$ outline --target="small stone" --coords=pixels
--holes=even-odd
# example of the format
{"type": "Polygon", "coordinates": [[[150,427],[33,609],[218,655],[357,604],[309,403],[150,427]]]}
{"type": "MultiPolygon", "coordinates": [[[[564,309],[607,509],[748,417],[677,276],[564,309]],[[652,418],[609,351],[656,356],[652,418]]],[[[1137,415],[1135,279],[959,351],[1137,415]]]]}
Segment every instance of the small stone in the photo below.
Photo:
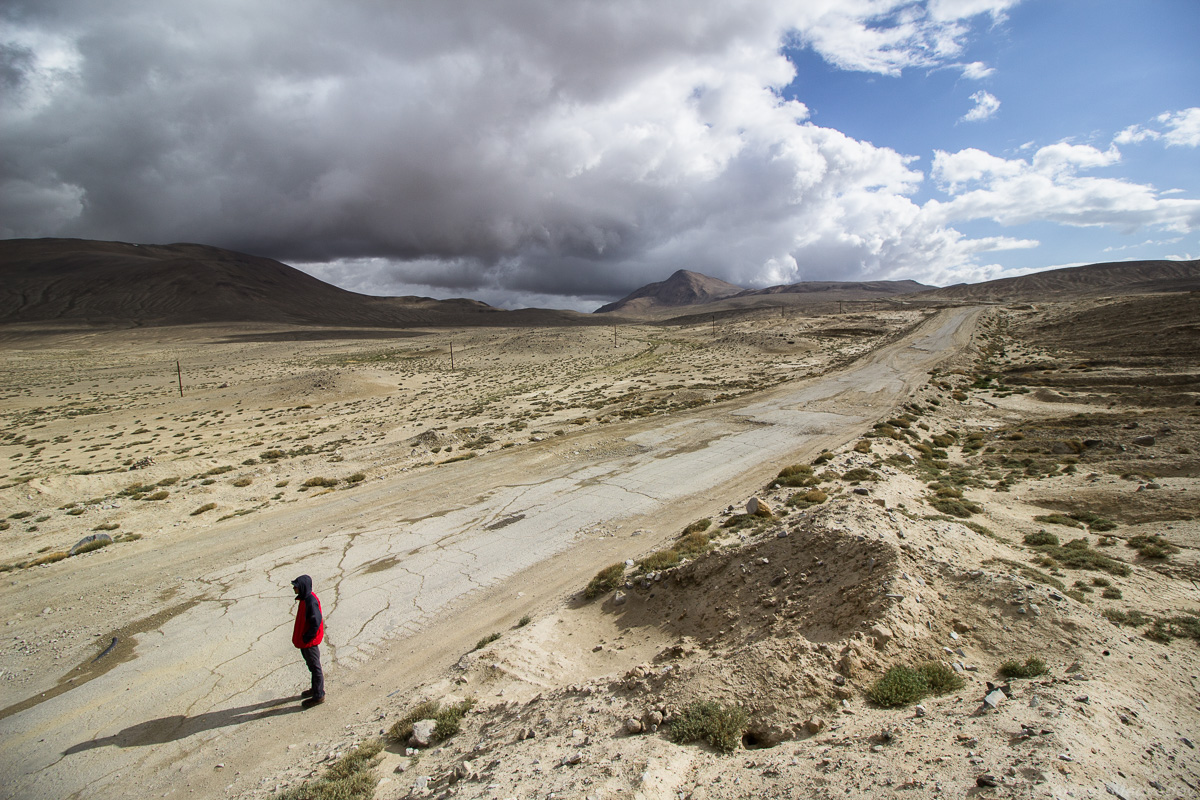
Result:
{"type": "Polygon", "coordinates": [[[1144,435],[1136,437],[1132,440],[1134,445],[1143,446],[1151,446],[1155,445],[1156,441],[1155,437],[1152,435],[1144,435]]]}
{"type": "Polygon", "coordinates": [[[871,747],[871,751],[875,753],[880,753],[884,751],[883,745],[876,744],[871,747]]]}
{"type": "Polygon", "coordinates": [[[1039,606],[1035,604],[1029,604],[1029,610],[1036,616],[1041,616],[1041,611],[1039,606]]]}
{"type": "Polygon", "coordinates": [[[995,787],[999,785],[999,780],[992,775],[986,773],[976,777],[976,785],[982,787],[995,787]]]}
{"type": "Polygon", "coordinates": [[[993,709],[997,707],[1008,697],[1001,689],[995,689],[986,696],[983,701],[986,706],[993,709]]]}
{"type": "Polygon", "coordinates": [[[959,635],[956,631],[951,631],[949,635],[951,639],[956,641],[959,639],[959,635]]]}
{"type": "Polygon", "coordinates": [[[627,596],[625,592],[617,591],[614,595],[613,600],[613,604],[618,606],[623,605],[627,600],[627,596]]]}
{"type": "Polygon", "coordinates": [[[631,735],[635,735],[642,732],[643,728],[642,722],[640,720],[631,717],[625,721],[624,726],[625,732],[631,735]]]}
{"type": "Polygon", "coordinates": [[[566,766],[575,765],[581,763],[583,759],[583,755],[581,751],[577,751],[563,758],[559,763],[560,766],[566,766]]]}
{"type": "Polygon", "coordinates": [[[809,734],[815,734],[821,731],[825,726],[825,722],[821,717],[812,716],[804,724],[805,728],[809,734]]]}
{"type": "Polygon", "coordinates": [[[926,716],[927,712],[926,708],[920,704],[915,707],[914,711],[916,718],[922,718],[926,716]]]}

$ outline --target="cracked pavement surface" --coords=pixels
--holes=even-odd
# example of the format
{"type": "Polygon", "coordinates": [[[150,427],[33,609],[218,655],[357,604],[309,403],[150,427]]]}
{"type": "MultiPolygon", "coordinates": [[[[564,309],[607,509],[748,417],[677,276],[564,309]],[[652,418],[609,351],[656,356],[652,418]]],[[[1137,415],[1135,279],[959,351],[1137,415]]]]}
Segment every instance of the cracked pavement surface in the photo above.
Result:
{"type": "MultiPolygon", "coordinates": [[[[81,570],[70,586],[83,597],[106,598],[117,585],[136,592],[162,591],[176,612],[132,637],[137,643],[100,675],[32,697],[5,697],[1,719],[0,797],[149,797],[188,793],[208,796],[252,789],[256,777],[290,762],[288,746],[334,734],[354,713],[369,713],[389,693],[449,664],[515,609],[549,607],[575,591],[601,566],[651,548],[677,531],[677,525],[744,499],[787,463],[858,436],[922,382],[930,368],[968,343],[978,311],[961,309],[941,312],[905,337],[830,375],[790,383],[729,405],[621,424],[376,483],[304,508],[277,510],[120,562],[118,568],[81,570]],[[311,575],[326,613],[328,634],[322,649],[331,703],[293,719],[308,674],[289,640],[295,608],[289,581],[301,572],[311,575]],[[589,447],[610,455],[579,455],[589,447]]],[[[52,605],[55,587],[46,579],[23,588],[22,605],[52,605]]],[[[94,609],[113,630],[129,623],[118,601],[94,609]]],[[[16,603],[11,587],[2,587],[0,603],[16,603]]]]}

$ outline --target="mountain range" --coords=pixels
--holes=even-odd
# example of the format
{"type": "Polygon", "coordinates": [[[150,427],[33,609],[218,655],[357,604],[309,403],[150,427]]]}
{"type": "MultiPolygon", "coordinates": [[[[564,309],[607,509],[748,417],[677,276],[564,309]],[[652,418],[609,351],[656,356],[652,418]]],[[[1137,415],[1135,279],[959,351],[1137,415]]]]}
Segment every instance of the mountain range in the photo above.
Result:
{"type": "Polygon", "coordinates": [[[473,326],[477,325],[534,326],[609,324],[625,319],[658,319],[793,305],[809,307],[854,301],[918,304],[1010,302],[1200,290],[1200,261],[1146,261],[1116,262],[1059,269],[980,283],[934,288],[912,281],[811,281],[752,290],[682,268],[663,281],[650,283],[590,314],[550,309],[502,310],[471,299],[438,300],[426,297],[375,297],[344,290],[277,261],[200,244],[145,245],[70,239],[0,240],[0,323],[72,322],[93,324],[160,325],[240,322],[367,327],[473,326]]]}

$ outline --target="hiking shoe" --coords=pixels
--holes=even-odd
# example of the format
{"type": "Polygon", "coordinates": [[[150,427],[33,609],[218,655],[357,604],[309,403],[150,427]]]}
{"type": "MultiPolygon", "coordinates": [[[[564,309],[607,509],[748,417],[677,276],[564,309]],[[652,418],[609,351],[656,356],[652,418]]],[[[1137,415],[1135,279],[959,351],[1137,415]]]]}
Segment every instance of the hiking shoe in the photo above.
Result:
{"type": "Polygon", "coordinates": [[[315,692],[311,689],[308,689],[301,692],[300,695],[303,698],[310,698],[315,696],[315,692]]]}
{"type": "Polygon", "coordinates": [[[322,704],[326,701],[324,696],[317,697],[310,697],[302,701],[301,705],[305,709],[311,708],[318,705],[322,704]]]}

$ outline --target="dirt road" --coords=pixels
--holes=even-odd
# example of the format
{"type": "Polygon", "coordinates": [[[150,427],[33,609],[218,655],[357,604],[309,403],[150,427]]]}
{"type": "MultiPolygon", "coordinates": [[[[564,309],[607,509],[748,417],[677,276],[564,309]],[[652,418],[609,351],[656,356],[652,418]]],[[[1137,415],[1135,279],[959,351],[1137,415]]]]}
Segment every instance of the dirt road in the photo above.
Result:
{"type": "Polygon", "coordinates": [[[305,756],[301,745],[372,714],[386,695],[403,691],[445,668],[479,638],[522,615],[550,609],[605,564],[650,550],[689,521],[754,492],[785,463],[858,436],[924,380],[926,371],[968,343],[978,311],[943,311],[908,336],[833,374],[776,388],[747,402],[597,429],[332,495],[324,503],[300,509],[283,509],[161,547],[100,554],[69,574],[69,584],[48,576],[0,589],[0,602],[12,609],[55,608],[55,626],[108,624],[121,641],[107,659],[68,674],[75,679],[0,709],[0,737],[5,743],[0,794],[4,798],[222,796],[254,788],[259,778],[305,756]],[[323,648],[331,702],[300,716],[297,695],[307,675],[290,642],[292,577],[309,573],[328,613],[328,646],[323,648]],[[138,625],[124,609],[157,597],[163,613],[138,625]],[[62,611],[66,592],[74,605],[62,611]]]}

